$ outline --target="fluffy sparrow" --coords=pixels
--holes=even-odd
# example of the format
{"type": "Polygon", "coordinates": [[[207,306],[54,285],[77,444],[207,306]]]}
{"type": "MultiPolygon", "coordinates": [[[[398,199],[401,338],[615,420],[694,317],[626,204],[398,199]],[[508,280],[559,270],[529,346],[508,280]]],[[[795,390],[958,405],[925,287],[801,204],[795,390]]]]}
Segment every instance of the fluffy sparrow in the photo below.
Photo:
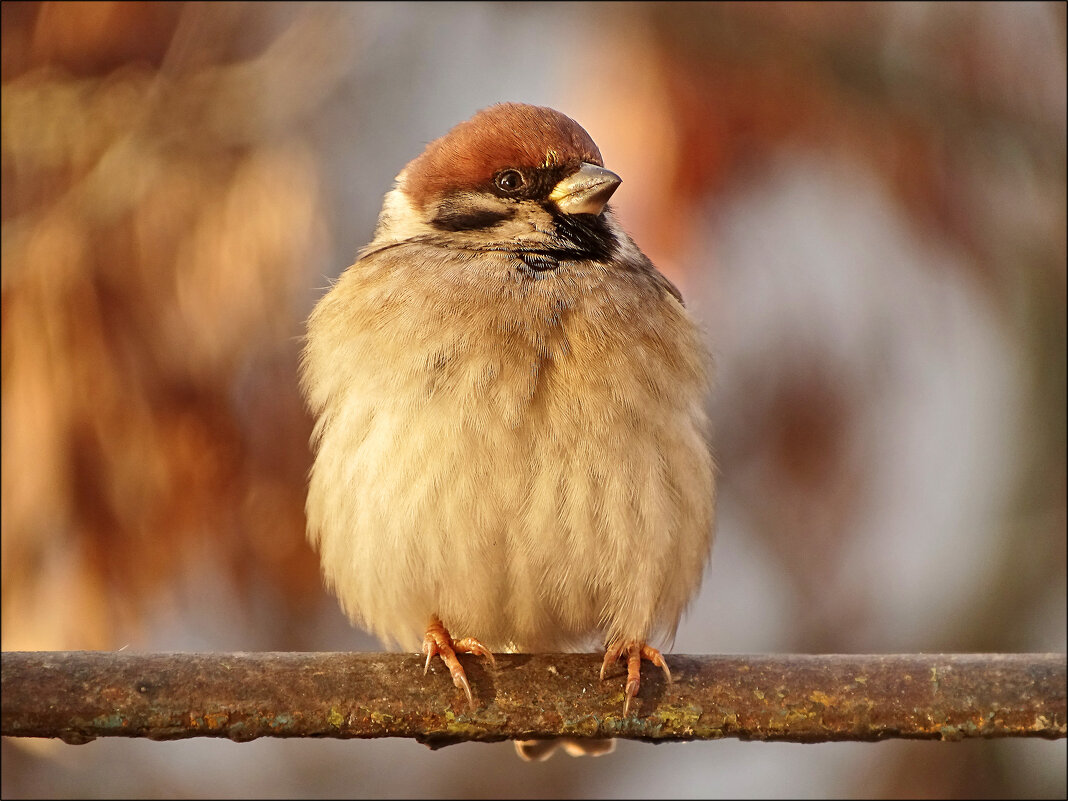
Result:
{"type": "MultiPolygon", "coordinates": [[[[386,641],[441,658],[473,706],[471,691],[456,652],[543,651],[583,648],[600,636],[606,648],[601,674],[622,656],[627,662],[624,715],[639,690],[642,658],[671,673],[651,638],[673,634],[684,608],[699,586],[711,542],[714,505],[713,467],[706,439],[707,355],[679,293],[624,232],[606,204],[621,179],[605,168],[596,144],[578,123],[551,108],[502,103],[481,111],[432,143],[402,170],[385,199],[373,240],[321,299],[309,318],[301,384],[316,420],[307,509],[309,538],[320,554],[325,579],[351,620],[386,641]]],[[[543,751],[531,742],[525,756],[541,759],[543,751]]]]}

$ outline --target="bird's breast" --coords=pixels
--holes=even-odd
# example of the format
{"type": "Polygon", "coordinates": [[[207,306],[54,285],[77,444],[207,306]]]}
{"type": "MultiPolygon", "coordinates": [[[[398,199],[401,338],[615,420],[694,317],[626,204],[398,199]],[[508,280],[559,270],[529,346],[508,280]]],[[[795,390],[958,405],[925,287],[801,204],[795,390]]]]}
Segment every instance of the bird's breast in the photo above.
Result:
{"type": "MultiPolygon", "coordinates": [[[[366,279],[346,311],[364,304],[358,324],[319,333],[312,322],[306,367],[323,375],[318,455],[309,487],[309,528],[323,555],[324,571],[351,616],[387,639],[417,644],[429,614],[439,614],[451,632],[474,635],[493,647],[563,648],[604,630],[646,631],[657,622],[672,624],[693,587],[689,558],[700,571],[707,550],[711,513],[711,467],[704,439],[704,363],[697,332],[677,301],[629,286],[607,287],[604,267],[589,267],[589,277],[568,273],[538,282],[499,282],[491,288],[445,271],[430,288],[419,276],[401,287],[366,279]],[[684,581],[682,601],[663,589],[675,576],[684,581]]],[[[336,292],[353,289],[340,281],[336,292]]],[[[321,315],[335,314],[328,302],[321,315]]]]}

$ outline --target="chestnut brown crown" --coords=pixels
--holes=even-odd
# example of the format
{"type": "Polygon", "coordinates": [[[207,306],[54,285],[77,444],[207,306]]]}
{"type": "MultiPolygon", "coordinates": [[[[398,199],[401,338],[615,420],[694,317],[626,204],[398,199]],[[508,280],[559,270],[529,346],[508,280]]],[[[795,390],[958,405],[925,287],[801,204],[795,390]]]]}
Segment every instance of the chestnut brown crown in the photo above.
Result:
{"type": "Polygon", "coordinates": [[[491,186],[501,171],[512,169],[532,172],[549,168],[560,175],[568,174],[584,163],[604,166],[599,149],[587,132],[574,120],[551,108],[517,103],[501,103],[482,110],[469,119],[456,125],[443,136],[429,143],[423,153],[409,164],[403,172],[404,193],[420,208],[448,193],[463,190],[481,190],[491,186]]]}

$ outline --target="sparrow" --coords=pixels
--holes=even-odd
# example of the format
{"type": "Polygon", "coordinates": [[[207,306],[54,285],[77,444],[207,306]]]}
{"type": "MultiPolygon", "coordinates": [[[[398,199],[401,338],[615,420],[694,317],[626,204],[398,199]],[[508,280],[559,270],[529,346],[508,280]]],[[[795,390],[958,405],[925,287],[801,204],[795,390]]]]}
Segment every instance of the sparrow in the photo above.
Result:
{"type": "MultiPolygon", "coordinates": [[[[714,469],[708,442],[706,405],[711,370],[702,337],[677,288],[655,268],[617,221],[607,203],[622,179],[606,168],[596,144],[578,122],[551,108],[504,102],[482,110],[431,143],[399,173],[384,202],[372,240],[322,297],[308,318],[300,384],[315,420],[306,511],[308,539],[319,552],[324,579],[351,621],[389,643],[425,653],[426,665],[440,657],[474,709],[472,691],[457,653],[481,655],[585,649],[599,638],[605,649],[600,677],[621,658],[626,660],[624,716],[639,692],[642,659],[671,674],[654,638],[673,636],[681,615],[699,586],[713,538],[714,469]]],[[[529,740],[519,753],[543,759],[545,749],[529,740]]]]}

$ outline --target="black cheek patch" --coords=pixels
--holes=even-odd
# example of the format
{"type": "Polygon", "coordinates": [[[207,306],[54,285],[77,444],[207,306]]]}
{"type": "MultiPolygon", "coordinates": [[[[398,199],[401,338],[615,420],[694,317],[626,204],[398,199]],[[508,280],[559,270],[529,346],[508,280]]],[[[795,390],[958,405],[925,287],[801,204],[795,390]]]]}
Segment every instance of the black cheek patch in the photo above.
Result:
{"type": "Polygon", "coordinates": [[[514,208],[490,208],[458,204],[444,203],[430,221],[431,225],[441,230],[454,232],[490,228],[510,219],[514,216],[515,212],[514,208]]]}

